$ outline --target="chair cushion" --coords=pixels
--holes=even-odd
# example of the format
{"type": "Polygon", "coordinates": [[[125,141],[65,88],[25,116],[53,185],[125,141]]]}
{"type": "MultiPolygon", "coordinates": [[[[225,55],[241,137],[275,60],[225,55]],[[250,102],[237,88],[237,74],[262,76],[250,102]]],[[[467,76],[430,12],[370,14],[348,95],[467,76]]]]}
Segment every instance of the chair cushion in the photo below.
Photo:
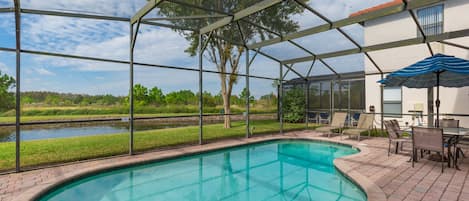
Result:
{"type": "Polygon", "coordinates": [[[338,129],[339,127],[328,126],[325,126],[317,128],[314,130],[321,132],[333,132],[330,130],[334,129],[338,129]]]}
{"type": "Polygon", "coordinates": [[[343,131],[344,134],[353,135],[359,135],[363,132],[368,130],[367,129],[353,128],[351,129],[347,129],[343,131]]]}
{"type": "Polygon", "coordinates": [[[391,139],[391,141],[396,142],[412,142],[412,140],[408,138],[399,138],[397,139],[391,139]]]}

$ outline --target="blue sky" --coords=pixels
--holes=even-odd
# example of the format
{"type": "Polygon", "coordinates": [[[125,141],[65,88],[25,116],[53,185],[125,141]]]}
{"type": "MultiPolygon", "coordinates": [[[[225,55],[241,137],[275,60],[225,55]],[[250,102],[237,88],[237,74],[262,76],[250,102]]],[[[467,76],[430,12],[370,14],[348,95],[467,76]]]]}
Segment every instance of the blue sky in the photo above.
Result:
{"type": "MultiPolygon", "coordinates": [[[[129,23],[97,20],[23,14],[22,19],[22,48],[26,49],[123,60],[129,60],[129,23]]],[[[22,91],[52,91],[74,93],[125,95],[128,90],[129,78],[127,65],[79,60],[26,54],[22,54],[22,91]]],[[[197,68],[197,58],[188,55],[183,51],[189,44],[184,38],[169,29],[146,26],[142,25],[135,51],[135,60],[139,62],[197,68]]],[[[86,13],[125,17],[129,17],[145,4],[145,0],[82,0],[78,1],[56,0],[41,1],[33,0],[22,0],[22,7],[25,8],[74,12],[78,11],[86,13]]],[[[165,92],[183,89],[198,90],[198,78],[196,72],[184,71],[156,68],[137,67],[135,73],[135,83],[141,83],[149,87],[158,86],[165,92]]],[[[321,0],[308,3],[333,21],[347,17],[350,13],[382,3],[387,0],[321,0]]],[[[329,31],[322,34],[295,39],[299,43],[315,53],[322,53],[355,47],[336,31],[329,31]]],[[[0,13],[0,47],[14,48],[15,43],[14,30],[14,15],[10,13],[0,13]]],[[[336,68],[340,72],[363,70],[363,58],[360,54],[339,58],[325,60],[336,68]]],[[[278,64],[259,55],[251,68],[251,74],[278,78],[278,64]]],[[[287,59],[306,55],[286,42],[262,49],[266,52],[281,59],[287,59]]],[[[0,52],[0,71],[14,76],[15,56],[12,52],[0,52]]],[[[251,90],[256,97],[274,91],[269,80],[251,79],[251,90]]],[[[299,23],[302,29],[325,23],[318,18],[308,13],[290,16],[299,23]]],[[[205,73],[204,90],[216,93],[220,90],[217,74],[205,73]]],[[[363,44],[362,28],[356,24],[344,28],[354,39],[363,44]]],[[[331,72],[318,63],[314,67],[313,74],[327,74],[331,72]]],[[[293,67],[301,73],[306,73],[311,62],[297,64],[293,67]]],[[[239,93],[245,85],[244,77],[241,77],[234,90],[235,94],[239,93]]],[[[12,7],[12,0],[0,0],[0,7],[12,7]]],[[[205,59],[204,68],[214,70],[214,66],[205,59]]],[[[287,78],[295,78],[294,73],[288,73],[287,78]]],[[[156,16],[155,11],[149,16],[156,16]]],[[[244,73],[243,65],[240,72],[244,73]]]]}

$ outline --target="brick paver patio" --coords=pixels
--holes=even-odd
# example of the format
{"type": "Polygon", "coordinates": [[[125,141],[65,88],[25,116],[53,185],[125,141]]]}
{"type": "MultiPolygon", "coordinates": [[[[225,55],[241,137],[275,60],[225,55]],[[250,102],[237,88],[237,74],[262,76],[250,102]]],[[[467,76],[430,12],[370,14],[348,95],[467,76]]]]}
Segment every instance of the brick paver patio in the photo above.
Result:
{"type": "Polygon", "coordinates": [[[269,139],[280,138],[306,138],[336,141],[353,145],[361,149],[361,153],[336,160],[336,165],[342,171],[364,187],[370,200],[385,200],[394,201],[403,200],[407,201],[422,200],[428,201],[435,200],[469,200],[469,179],[467,178],[469,170],[469,159],[463,159],[460,165],[460,171],[453,168],[445,168],[444,173],[441,173],[441,167],[439,163],[423,159],[416,163],[414,169],[408,161],[409,157],[408,150],[404,149],[403,154],[387,156],[387,138],[377,138],[365,139],[359,142],[351,139],[340,140],[339,136],[328,139],[313,131],[301,131],[299,132],[290,132],[283,136],[273,135],[243,139],[230,139],[207,144],[202,146],[193,146],[164,151],[153,152],[131,156],[125,156],[77,163],[18,173],[0,175],[0,201],[21,200],[27,200],[42,189],[46,189],[56,182],[98,169],[107,168],[114,166],[141,162],[205,150],[209,150],[227,146],[231,146],[269,139]]]}

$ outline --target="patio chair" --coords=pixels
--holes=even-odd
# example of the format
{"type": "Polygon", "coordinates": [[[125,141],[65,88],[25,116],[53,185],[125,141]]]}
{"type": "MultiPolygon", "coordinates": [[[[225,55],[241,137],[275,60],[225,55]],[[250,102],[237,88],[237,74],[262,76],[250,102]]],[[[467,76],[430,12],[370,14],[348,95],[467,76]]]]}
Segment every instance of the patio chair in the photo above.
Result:
{"type": "Polygon", "coordinates": [[[467,148],[469,145],[469,137],[467,136],[465,136],[460,139],[459,140],[456,145],[455,148],[456,148],[455,152],[456,150],[456,157],[459,157],[459,154],[461,154],[463,158],[467,158],[468,157],[464,154],[463,150],[463,146],[465,146],[467,148]]]}
{"type": "Polygon", "coordinates": [[[316,112],[308,112],[308,121],[314,123],[318,123],[318,113],[316,112]]]}
{"type": "Polygon", "coordinates": [[[351,126],[356,126],[357,124],[361,113],[355,113],[352,115],[351,122],[351,126]]]}
{"type": "Polygon", "coordinates": [[[356,128],[354,128],[346,129],[342,131],[341,139],[342,139],[342,135],[349,135],[349,138],[352,134],[353,135],[357,136],[359,142],[360,140],[360,136],[362,132],[368,131],[368,136],[369,138],[371,133],[370,130],[372,129],[374,120],[374,114],[361,114],[356,128]]]}
{"type": "MultiPolygon", "coordinates": [[[[465,159],[466,157],[463,151],[462,150],[462,146],[469,146],[469,138],[468,136],[464,136],[459,138],[458,138],[453,141],[447,142],[447,144],[454,144],[454,150],[456,154],[456,158],[457,156],[458,158],[460,153],[465,159]]],[[[440,120],[440,128],[459,128],[459,120],[451,119],[444,119],[440,120]]]]}
{"type": "Polygon", "coordinates": [[[395,153],[398,154],[399,147],[399,143],[401,143],[401,148],[402,148],[404,143],[410,143],[412,142],[410,138],[404,138],[398,134],[398,132],[394,129],[397,128],[393,125],[393,121],[391,120],[386,120],[382,123],[385,125],[386,130],[388,134],[389,143],[388,148],[388,156],[390,155],[391,149],[391,144],[393,143],[397,144],[395,146],[395,153]]]}
{"type": "Polygon", "coordinates": [[[444,161],[444,149],[443,130],[440,128],[429,128],[417,127],[413,127],[412,130],[412,167],[414,167],[414,162],[417,161],[418,154],[415,153],[420,149],[421,150],[435,151],[433,152],[441,153],[441,160],[442,168],[441,172],[443,172],[445,162],[444,161]]]}
{"type": "Polygon", "coordinates": [[[441,119],[440,121],[439,119],[439,124],[440,128],[459,128],[459,120],[451,119],[441,119]]]}
{"type": "Polygon", "coordinates": [[[328,124],[329,124],[330,120],[329,122],[329,113],[327,112],[320,112],[319,115],[319,123],[327,122],[325,123],[328,124]]]}
{"type": "Polygon", "coordinates": [[[329,138],[330,136],[330,134],[333,133],[333,130],[339,130],[339,134],[340,132],[340,130],[343,129],[345,122],[345,118],[346,120],[347,113],[343,112],[335,112],[332,119],[331,123],[329,126],[325,126],[317,128],[316,131],[317,131],[329,134],[328,135],[329,138]]]}
{"type": "Polygon", "coordinates": [[[393,120],[390,120],[394,129],[395,133],[396,131],[399,137],[402,137],[403,133],[407,131],[402,130],[400,127],[399,122],[395,119],[391,119],[393,120]]]}

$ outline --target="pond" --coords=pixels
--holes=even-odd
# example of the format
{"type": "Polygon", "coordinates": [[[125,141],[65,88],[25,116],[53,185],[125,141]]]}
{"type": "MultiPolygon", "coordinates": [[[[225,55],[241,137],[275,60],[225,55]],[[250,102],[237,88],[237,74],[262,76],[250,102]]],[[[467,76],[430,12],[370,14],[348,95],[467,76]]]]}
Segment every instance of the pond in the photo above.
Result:
{"type": "MultiPolygon", "coordinates": [[[[100,135],[120,133],[129,133],[129,122],[125,120],[121,121],[108,121],[98,122],[76,123],[67,123],[53,124],[55,123],[36,125],[21,125],[21,141],[46,139],[72,137],[81,136],[100,135]]],[[[193,126],[198,125],[199,117],[172,117],[168,118],[160,118],[135,120],[134,127],[134,131],[140,131],[188,126],[193,126]]],[[[16,132],[14,126],[0,126],[0,142],[12,142],[16,140],[16,132]]],[[[272,120],[276,119],[275,114],[255,114],[250,116],[250,120],[272,120]]],[[[208,116],[204,118],[204,124],[217,123],[223,122],[223,116],[208,116]]],[[[234,121],[244,121],[244,115],[234,115],[230,118],[234,121]]]]}
{"type": "MultiPolygon", "coordinates": [[[[21,140],[23,141],[56,138],[74,137],[78,136],[101,135],[129,132],[129,127],[127,122],[101,122],[97,123],[64,124],[52,124],[44,125],[26,126],[22,126],[21,135],[21,140]]],[[[134,127],[135,131],[139,131],[186,126],[193,125],[197,125],[197,122],[171,123],[166,123],[146,121],[143,123],[135,122],[134,127]]],[[[11,142],[16,140],[16,134],[15,127],[10,126],[8,127],[0,127],[0,142],[11,142]]]]}

